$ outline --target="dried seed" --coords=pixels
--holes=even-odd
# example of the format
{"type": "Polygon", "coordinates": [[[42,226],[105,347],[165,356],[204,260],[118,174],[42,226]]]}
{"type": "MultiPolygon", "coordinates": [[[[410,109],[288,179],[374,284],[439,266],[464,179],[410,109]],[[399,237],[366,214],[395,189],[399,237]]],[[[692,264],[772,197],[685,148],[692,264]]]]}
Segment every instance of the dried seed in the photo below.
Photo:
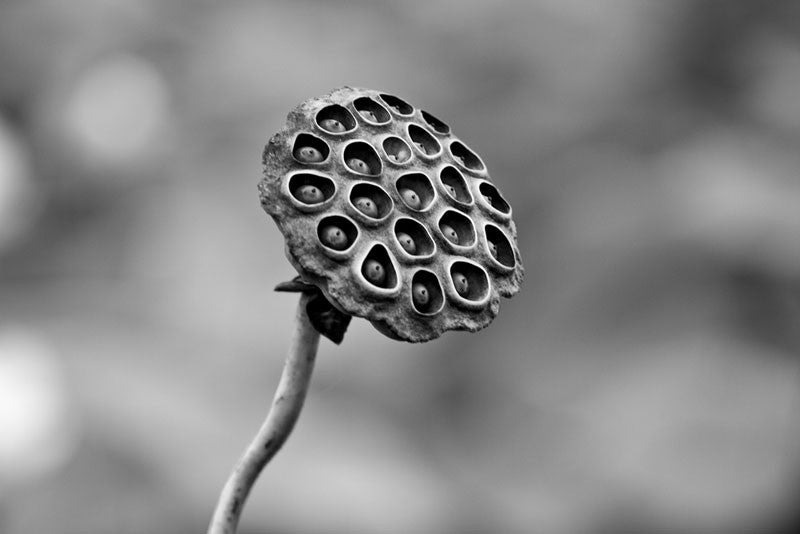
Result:
{"type": "Polygon", "coordinates": [[[457,199],[457,195],[456,190],[452,185],[447,185],[446,188],[448,192],[453,198],[457,199]]]}
{"type": "Polygon", "coordinates": [[[378,210],[377,206],[370,198],[364,197],[357,197],[353,202],[357,209],[362,212],[366,216],[374,218],[378,218],[378,210]]]}
{"type": "Polygon", "coordinates": [[[440,228],[445,237],[454,244],[459,244],[459,238],[458,234],[455,229],[450,226],[446,224],[440,224],[440,228]]]}
{"type": "Polygon", "coordinates": [[[370,170],[367,164],[362,160],[358,158],[351,158],[346,161],[347,166],[354,171],[365,174],[370,174],[370,170]]]}
{"type": "Polygon", "coordinates": [[[324,196],[321,190],[317,187],[308,183],[298,188],[296,194],[299,200],[307,204],[316,204],[321,202],[324,200],[324,196]]]}
{"type": "Polygon", "coordinates": [[[413,190],[409,188],[402,188],[399,192],[401,196],[405,202],[410,208],[415,209],[421,209],[421,201],[417,193],[413,190]]]}
{"type": "Polygon", "coordinates": [[[405,251],[410,254],[415,255],[417,248],[414,239],[409,235],[403,232],[397,232],[397,238],[399,242],[405,251]]]}
{"type": "Polygon", "coordinates": [[[360,112],[363,117],[367,120],[373,122],[378,122],[376,117],[374,113],[370,111],[365,110],[360,112]]]}
{"type": "Polygon", "coordinates": [[[340,133],[346,131],[346,129],[343,123],[336,119],[325,119],[320,122],[320,126],[324,129],[330,132],[335,133],[340,133]]]}
{"type": "Polygon", "coordinates": [[[493,242],[489,241],[488,244],[491,254],[494,258],[497,258],[498,254],[497,245],[493,242]]]}
{"type": "Polygon", "coordinates": [[[364,263],[362,269],[362,273],[367,280],[373,284],[382,287],[386,280],[386,274],[384,266],[376,260],[372,259],[367,259],[364,263]]]}
{"type": "Polygon", "coordinates": [[[428,290],[423,284],[419,283],[414,283],[412,286],[412,299],[414,304],[418,309],[423,310],[426,308],[430,301],[430,295],[428,290]]]}
{"type": "Polygon", "coordinates": [[[303,162],[310,163],[315,163],[320,162],[324,159],[322,154],[317,148],[307,146],[301,147],[295,151],[295,158],[303,162]]]}
{"type": "Polygon", "coordinates": [[[455,288],[459,295],[466,298],[469,293],[469,283],[466,277],[463,273],[459,272],[453,272],[452,276],[455,288]]]}
{"type": "Polygon", "coordinates": [[[345,250],[349,245],[349,239],[343,230],[338,226],[331,224],[322,228],[320,238],[323,244],[335,250],[345,250]]]}

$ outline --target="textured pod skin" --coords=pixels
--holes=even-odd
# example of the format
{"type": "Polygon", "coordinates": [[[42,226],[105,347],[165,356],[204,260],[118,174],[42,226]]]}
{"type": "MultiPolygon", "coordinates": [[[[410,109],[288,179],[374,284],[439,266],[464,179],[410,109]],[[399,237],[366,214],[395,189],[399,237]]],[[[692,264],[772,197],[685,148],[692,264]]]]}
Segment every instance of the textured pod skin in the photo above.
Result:
{"type": "Polygon", "coordinates": [[[393,338],[413,342],[429,341],[449,330],[476,331],[488,325],[498,313],[500,297],[510,297],[517,293],[524,275],[510,205],[504,200],[466,203],[455,200],[451,186],[442,182],[440,174],[445,167],[456,167],[473,198],[485,198],[487,191],[499,196],[499,189],[491,180],[481,159],[456,137],[447,125],[392,95],[373,90],[343,87],[325,96],[309,99],[289,113],[284,129],[270,139],[263,152],[264,177],[259,184],[261,204],[273,218],[286,239],[286,255],[304,280],[319,287],[333,305],[347,314],[366,318],[381,332],[393,338]],[[346,192],[351,184],[364,179],[380,187],[394,201],[389,215],[370,225],[351,215],[359,209],[346,192]],[[398,218],[414,219],[423,225],[435,242],[435,253],[416,256],[408,251],[394,232],[398,218]],[[468,260],[482,280],[489,280],[486,290],[474,303],[451,293],[461,283],[452,279],[451,265],[468,260]],[[458,248],[442,232],[439,221],[443,214],[455,210],[469,218],[477,231],[474,243],[458,248]],[[362,158],[378,158],[382,164],[379,176],[356,176],[344,156],[345,147],[354,141],[365,143],[375,151],[358,155],[362,158]],[[304,147],[295,145],[309,134],[324,141],[331,152],[324,162],[303,162],[292,156],[304,147]],[[338,225],[347,221],[348,242],[346,251],[327,247],[320,235],[333,216],[338,225]],[[389,158],[381,143],[391,135],[418,149],[422,132],[423,147],[401,164],[389,158]],[[312,169],[315,174],[308,174],[311,185],[327,192],[323,203],[305,203],[301,189],[307,196],[310,187],[290,188],[291,176],[312,169]],[[354,100],[366,97],[385,110],[390,119],[379,124],[354,107],[354,100]],[[426,204],[421,210],[409,208],[403,197],[405,186],[419,182],[419,173],[429,180],[417,192],[426,204]],[[431,281],[423,299],[441,302],[433,312],[418,309],[421,299],[419,283],[412,283],[412,277],[424,270],[431,281]],[[378,260],[385,270],[386,282],[381,288],[364,279],[364,266],[378,260]],[[345,132],[328,130],[332,119],[348,126],[345,132]],[[398,178],[414,174],[414,179],[403,181],[399,191],[398,178]],[[335,188],[326,187],[325,177],[333,181],[335,188]],[[314,183],[316,174],[324,177],[314,183]]]}

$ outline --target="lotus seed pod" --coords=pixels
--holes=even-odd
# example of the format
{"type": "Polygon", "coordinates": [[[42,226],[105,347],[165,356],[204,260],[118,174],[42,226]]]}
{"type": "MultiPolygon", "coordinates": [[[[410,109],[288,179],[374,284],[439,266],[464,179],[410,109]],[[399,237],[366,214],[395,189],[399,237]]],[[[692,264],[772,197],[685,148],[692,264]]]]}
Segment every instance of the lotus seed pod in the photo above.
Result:
{"type": "Polygon", "coordinates": [[[406,204],[413,209],[420,209],[421,205],[421,200],[416,192],[411,189],[407,188],[402,188],[399,192],[406,204]]]}
{"type": "Polygon", "coordinates": [[[348,248],[349,244],[346,233],[339,227],[334,225],[329,225],[322,228],[320,238],[324,245],[336,250],[344,250],[348,248]]]}
{"type": "Polygon", "coordinates": [[[386,280],[386,273],[385,269],[381,263],[373,259],[367,259],[364,263],[362,271],[363,274],[368,281],[377,286],[382,286],[386,280]]]}
{"type": "Polygon", "coordinates": [[[297,195],[300,200],[308,204],[316,204],[322,202],[324,198],[322,191],[317,187],[313,185],[304,185],[297,189],[297,195]]]}
{"type": "Polygon", "coordinates": [[[335,133],[340,133],[346,131],[345,126],[339,120],[333,119],[325,119],[320,122],[320,126],[324,129],[330,132],[335,133]]]}
{"type": "Polygon", "coordinates": [[[414,283],[412,286],[412,296],[413,302],[418,308],[422,309],[426,308],[430,301],[430,296],[427,288],[423,284],[419,283],[414,283]]]}
{"type": "Polygon", "coordinates": [[[327,300],[339,311],[369,320],[379,331],[395,339],[416,342],[432,340],[450,330],[476,331],[488,325],[499,312],[500,298],[517,294],[524,276],[510,207],[478,156],[445,123],[394,95],[372,90],[344,87],[322,96],[304,101],[289,113],[285,127],[271,138],[263,153],[264,176],[259,185],[262,207],[272,216],[286,240],[286,255],[305,283],[316,285],[327,300]]]}
{"type": "Polygon", "coordinates": [[[407,253],[412,255],[416,254],[417,248],[413,238],[407,233],[400,232],[397,234],[397,238],[400,243],[402,247],[407,253]]]}
{"type": "Polygon", "coordinates": [[[317,163],[323,161],[324,158],[321,152],[317,149],[309,146],[305,146],[298,149],[295,153],[295,157],[302,162],[309,163],[317,163]]]}
{"type": "Polygon", "coordinates": [[[378,218],[378,209],[375,203],[371,199],[364,197],[357,197],[353,202],[357,209],[362,212],[366,216],[374,218],[378,218]]]}
{"type": "Polygon", "coordinates": [[[454,244],[459,244],[459,238],[458,234],[455,229],[450,226],[446,224],[441,224],[440,228],[442,232],[447,239],[454,244]]]}
{"type": "Polygon", "coordinates": [[[459,272],[453,272],[453,280],[456,290],[461,296],[466,298],[469,294],[469,283],[466,276],[459,272]]]}

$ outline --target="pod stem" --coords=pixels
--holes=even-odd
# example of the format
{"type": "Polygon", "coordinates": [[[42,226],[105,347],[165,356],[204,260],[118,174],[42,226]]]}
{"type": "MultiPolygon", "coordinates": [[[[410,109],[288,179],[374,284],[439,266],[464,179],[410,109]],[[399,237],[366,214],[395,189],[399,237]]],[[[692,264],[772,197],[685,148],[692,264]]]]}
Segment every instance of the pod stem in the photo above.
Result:
{"type": "Polygon", "coordinates": [[[221,493],[209,526],[208,534],[235,534],[245,501],[262,470],[284,443],[295,425],[305,400],[316,357],[319,341],[319,333],[311,324],[306,310],[308,302],[314,296],[302,292],[296,314],[296,327],[288,356],[269,412],[264,422],[229,477],[221,493]]]}

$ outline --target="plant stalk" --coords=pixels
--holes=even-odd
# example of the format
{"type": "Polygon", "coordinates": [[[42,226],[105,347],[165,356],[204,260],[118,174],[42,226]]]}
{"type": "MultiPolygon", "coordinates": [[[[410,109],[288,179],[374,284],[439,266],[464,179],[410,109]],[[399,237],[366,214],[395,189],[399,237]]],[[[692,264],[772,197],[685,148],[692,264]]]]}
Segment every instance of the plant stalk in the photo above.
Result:
{"type": "Polygon", "coordinates": [[[305,400],[316,357],[320,336],[309,320],[306,310],[310,295],[303,293],[300,298],[296,314],[296,327],[288,356],[269,412],[263,424],[229,477],[221,493],[209,526],[208,534],[235,534],[241,513],[251,489],[264,467],[283,445],[295,425],[305,400]]]}

